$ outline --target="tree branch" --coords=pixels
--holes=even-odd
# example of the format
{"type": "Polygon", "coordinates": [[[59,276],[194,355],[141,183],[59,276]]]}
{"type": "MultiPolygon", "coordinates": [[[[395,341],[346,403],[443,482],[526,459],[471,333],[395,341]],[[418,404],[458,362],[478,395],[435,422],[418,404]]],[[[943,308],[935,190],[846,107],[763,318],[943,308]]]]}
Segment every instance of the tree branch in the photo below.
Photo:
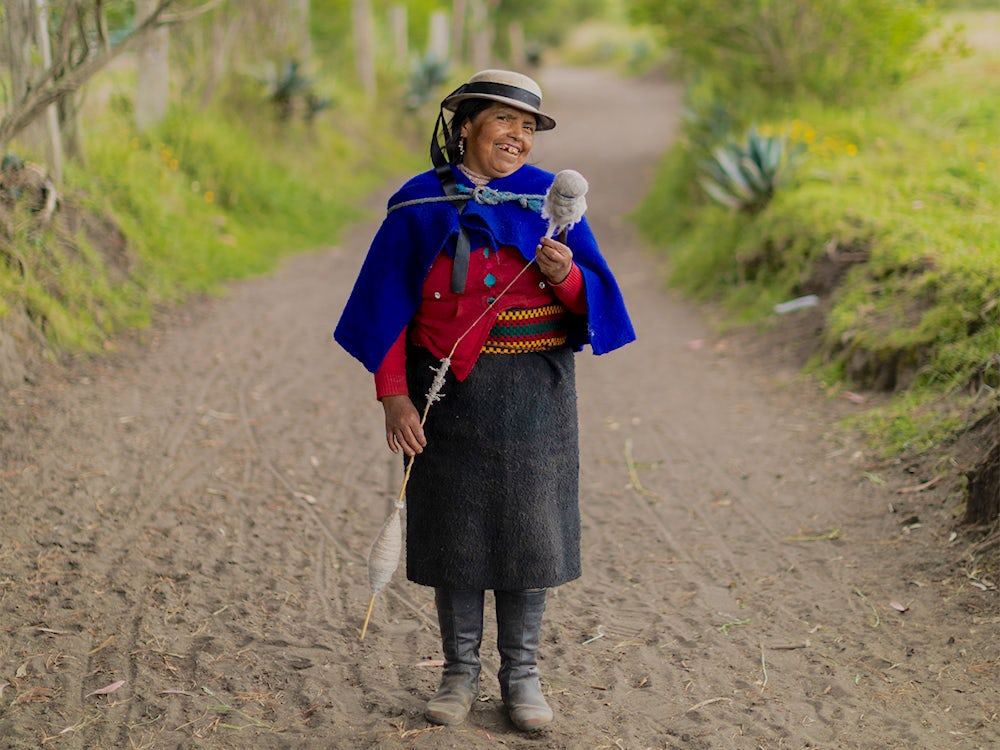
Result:
{"type": "Polygon", "coordinates": [[[57,38],[59,42],[57,49],[53,51],[53,55],[52,68],[60,71],[69,68],[71,57],[71,47],[69,29],[73,21],[77,16],[78,9],[75,3],[69,3],[64,11],[57,38]]]}
{"type": "Polygon", "coordinates": [[[211,11],[227,0],[207,0],[202,5],[184,12],[180,12],[163,17],[161,22],[163,25],[182,24],[211,11]]]}
{"type": "Polygon", "coordinates": [[[97,37],[100,47],[105,50],[109,50],[111,46],[108,36],[106,20],[103,10],[104,0],[96,0],[95,7],[95,14],[97,33],[97,37]]]}
{"type": "Polygon", "coordinates": [[[49,105],[57,103],[80,88],[84,83],[127,49],[135,41],[151,30],[164,25],[163,15],[177,0],[160,0],[152,12],[116,46],[106,48],[58,78],[54,78],[55,65],[46,71],[41,81],[28,91],[18,106],[0,120],[0,152],[6,151],[7,143],[42,114],[49,105]]]}

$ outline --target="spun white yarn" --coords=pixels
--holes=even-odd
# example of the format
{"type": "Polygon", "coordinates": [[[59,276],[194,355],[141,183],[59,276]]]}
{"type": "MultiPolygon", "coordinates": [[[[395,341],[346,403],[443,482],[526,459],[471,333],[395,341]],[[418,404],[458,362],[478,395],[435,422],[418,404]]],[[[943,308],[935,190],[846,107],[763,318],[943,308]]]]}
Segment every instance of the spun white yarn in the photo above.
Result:
{"type": "Polygon", "coordinates": [[[557,173],[543,200],[541,216],[549,221],[546,237],[551,238],[559,231],[570,229],[581,220],[587,208],[585,196],[589,188],[587,180],[577,171],[568,169],[557,173]]]}
{"type": "Polygon", "coordinates": [[[441,358],[438,368],[430,368],[435,371],[435,376],[433,380],[426,396],[428,404],[435,403],[443,398],[441,392],[451,361],[450,357],[441,358]]]}
{"type": "Polygon", "coordinates": [[[373,596],[382,590],[390,581],[399,563],[402,547],[402,538],[400,513],[397,509],[389,515],[373,542],[368,554],[368,574],[371,592],[373,596]]]}

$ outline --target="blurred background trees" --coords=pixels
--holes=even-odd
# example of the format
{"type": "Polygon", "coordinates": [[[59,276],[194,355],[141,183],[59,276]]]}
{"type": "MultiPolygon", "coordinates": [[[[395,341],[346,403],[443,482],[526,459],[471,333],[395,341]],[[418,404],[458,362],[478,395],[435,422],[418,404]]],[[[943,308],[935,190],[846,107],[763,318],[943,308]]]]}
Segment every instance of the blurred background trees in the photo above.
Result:
{"type": "Polygon", "coordinates": [[[0,121],[0,151],[5,152],[11,139],[23,133],[31,146],[44,152],[58,179],[63,159],[62,130],[74,149],[79,148],[77,111],[73,101],[83,85],[113,60],[135,40],[143,37],[164,23],[163,16],[175,0],[147,0],[140,21],[120,31],[117,41],[109,37],[108,20],[118,20],[121,8],[110,2],[107,8],[101,0],[67,0],[60,2],[45,0],[7,0],[4,4],[3,23],[6,48],[3,60],[6,68],[3,117],[0,121]]]}
{"type": "Polygon", "coordinates": [[[3,76],[0,153],[16,135],[34,155],[46,150],[49,164],[58,164],[59,140],[72,156],[81,152],[79,104],[87,95],[87,81],[130,48],[136,55],[115,68],[136,80],[127,105],[140,132],[163,119],[171,102],[208,106],[234,89],[258,83],[283,117],[297,110],[310,116],[353,100],[351,92],[412,108],[439,95],[441,87],[468,71],[497,64],[528,70],[555,54],[567,54],[567,41],[591,33],[593,42],[577,46],[576,62],[606,62],[628,45],[627,58],[647,64],[670,55],[697,111],[722,105],[735,121],[804,97],[841,105],[871,99],[932,63],[935,52],[923,43],[934,19],[924,3],[900,3],[893,0],[786,0],[550,0],[292,0],[4,0],[0,54],[3,76]]]}
{"type": "Polygon", "coordinates": [[[831,104],[850,104],[875,98],[889,86],[898,84],[929,63],[928,54],[919,49],[933,23],[930,10],[924,3],[901,3],[894,0],[842,0],[836,3],[814,0],[632,0],[633,18],[659,26],[666,44],[679,54],[684,72],[690,81],[710,90],[713,96],[752,110],[756,104],[812,98],[831,104]]]}
{"type": "Polygon", "coordinates": [[[359,89],[371,99],[383,88],[393,96],[402,80],[413,89],[410,104],[443,83],[449,67],[484,67],[501,61],[520,68],[538,60],[539,49],[555,45],[568,30],[567,17],[581,21],[603,13],[604,0],[563,0],[542,4],[516,0],[293,0],[5,0],[0,21],[3,30],[0,54],[3,75],[0,153],[6,152],[12,139],[19,138],[22,147],[59,173],[64,143],[71,155],[81,155],[80,105],[92,78],[129,50],[135,55],[117,68],[136,78],[129,104],[139,132],[163,120],[171,101],[195,102],[205,108],[237,80],[262,82],[276,108],[286,117],[301,103],[310,116],[333,104],[315,88],[322,77],[330,88],[359,89]]]}

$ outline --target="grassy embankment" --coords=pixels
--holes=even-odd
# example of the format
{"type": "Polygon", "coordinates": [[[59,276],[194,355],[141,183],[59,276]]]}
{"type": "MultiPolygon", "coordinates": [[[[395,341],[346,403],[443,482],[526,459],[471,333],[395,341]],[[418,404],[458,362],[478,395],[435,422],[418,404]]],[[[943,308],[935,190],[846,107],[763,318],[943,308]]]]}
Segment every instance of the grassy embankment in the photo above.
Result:
{"type": "Polygon", "coordinates": [[[910,82],[875,106],[845,110],[804,106],[792,117],[757,123],[760,130],[784,134],[807,150],[795,177],[759,214],[738,213],[710,202],[696,185],[697,167],[687,144],[681,143],[664,159],[654,188],[636,215],[647,237],[671,255],[671,284],[696,297],[717,303],[727,324],[778,325],[773,304],[818,290],[825,321],[822,335],[808,368],[835,392],[864,387],[894,393],[886,405],[866,410],[857,422],[886,454],[927,449],[996,407],[1000,382],[1000,126],[1000,56],[995,52],[1000,34],[1000,12],[964,15],[973,54],[910,82]],[[834,286],[828,282],[833,266],[847,271],[834,286]]]}
{"type": "Polygon", "coordinates": [[[367,196],[389,175],[408,170],[415,151],[402,145],[407,115],[374,117],[355,93],[341,91],[332,109],[321,112],[312,123],[278,120],[261,84],[244,82],[242,91],[230,93],[219,106],[204,111],[178,105],[155,131],[137,134],[128,115],[133,81],[119,70],[101,77],[90,85],[107,104],[86,113],[86,161],[68,164],[59,209],[50,223],[41,227],[22,202],[4,208],[7,227],[6,263],[0,263],[0,317],[22,311],[48,343],[50,353],[90,351],[112,346],[116,332],[147,326],[158,305],[178,303],[192,293],[220,291],[220,283],[269,271],[281,257],[333,245],[344,226],[358,219],[367,196]]]}

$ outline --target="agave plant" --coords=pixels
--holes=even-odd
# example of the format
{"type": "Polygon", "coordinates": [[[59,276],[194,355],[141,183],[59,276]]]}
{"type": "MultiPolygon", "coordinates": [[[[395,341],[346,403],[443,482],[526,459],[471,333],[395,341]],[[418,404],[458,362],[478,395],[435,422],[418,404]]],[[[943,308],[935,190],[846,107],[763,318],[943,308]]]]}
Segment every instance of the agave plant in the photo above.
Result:
{"type": "Polygon", "coordinates": [[[267,98],[274,107],[280,120],[287,121],[298,115],[309,123],[321,112],[332,107],[335,103],[332,98],[320,96],[316,91],[314,79],[304,74],[300,62],[294,59],[284,61],[279,70],[273,70],[262,82],[267,85],[267,98]]]}
{"type": "Polygon", "coordinates": [[[743,211],[754,213],[763,209],[770,201],[778,188],[788,177],[802,154],[801,144],[791,145],[785,136],[763,136],[754,128],[750,128],[745,143],[730,141],[714,149],[710,158],[703,163],[703,173],[698,182],[708,195],[721,204],[743,211]]]}
{"type": "Polygon", "coordinates": [[[415,59],[411,65],[411,74],[406,101],[409,109],[418,109],[431,99],[439,86],[447,81],[448,73],[448,62],[437,59],[432,53],[423,57],[415,59]]]}
{"type": "Polygon", "coordinates": [[[314,120],[317,114],[322,111],[333,107],[333,99],[329,97],[321,97],[311,91],[304,97],[306,110],[305,108],[304,118],[308,121],[314,120]]]}
{"type": "Polygon", "coordinates": [[[312,84],[311,80],[300,73],[300,63],[295,60],[288,60],[283,63],[281,72],[274,77],[270,84],[269,98],[276,109],[280,118],[284,120],[290,119],[293,113],[295,100],[307,94],[311,88],[312,84]]]}

